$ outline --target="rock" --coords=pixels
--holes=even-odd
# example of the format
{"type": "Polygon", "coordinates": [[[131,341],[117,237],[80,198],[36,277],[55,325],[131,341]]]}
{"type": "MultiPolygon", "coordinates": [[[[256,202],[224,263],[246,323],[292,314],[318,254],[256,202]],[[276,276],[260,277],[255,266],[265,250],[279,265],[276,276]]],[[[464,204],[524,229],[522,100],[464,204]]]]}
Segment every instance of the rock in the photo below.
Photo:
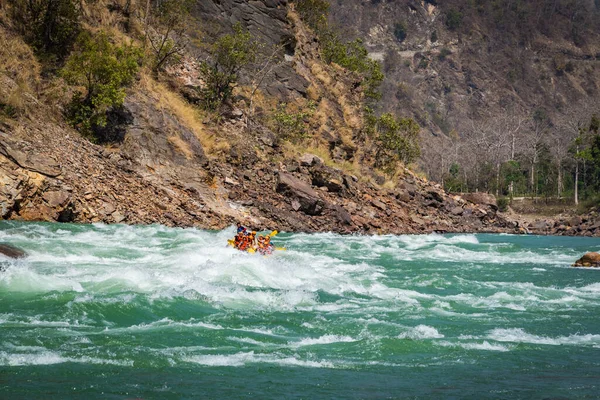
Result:
{"type": "Polygon", "coordinates": [[[464,193],[460,195],[463,199],[475,204],[482,205],[490,206],[495,212],[498,208],[495,196],[491,194],[487,193],[479,192],[473,193],[464,193]]]}
{"type": "Polygon", "coordinates": [[[442,203],[444,200],[443,196],[438,191],[434,190],[431,190],[427,192],[427,198],[429,198],[438,202],[442,203]]]}
{"type": "Polygon", "coordinates": [[[269,131],[265,131],[259,138],[260,141],[265,145],[269,147],[274,147],[277,142],[277,137],[273,132],[269,131]]]}
{"type": "Polygon", "coordinates": [[[115,223],[119,223],[123,222],[126,218],[123,214],[118,211],[115,211],[112,215],[113,218],[115,223]]]}
{"type": "Polygon", "coordinates": [[[315,155],[307,153],[300,157],[299,161],[302,166],[309,167],[316,165],[321,165],[323,164],[323,160],[319,157],[315,155]]]}
{"type": "Polygon", "coordinates": [[[573,264],[573,266],[578,267],[600,267],[600,254],[595,252],[588,252],[573,264]]]}
{"type": "Polygon", "coordinates": [[[232,178],[228,177],[226,177],[224,181],[224,183],[230,185],[235,186],[239,186],[240,184],[239,182],[232,178]]]}
{"type": "Polygon", "coordinates": [[[582,218],[578,216],[576,216],[571,218],[570,218],[568,222],[570,226],[577,226],[581,224],[582,222],[582,218]]]}
{"type": "Polygon", "coordinates": [[[455,207],[450,211],[452,215],[459,216],[463,214],[463,208],[459,206],[455,207]]]}
{"type": "Polygon", "coordinates": [[[404,180],[405,181],[401,181],[398,186],[400,190],[405,190],[410,196],[414,196],[416,194],[417,190],[416,186],[404,180]]]}
{"type": "Polygon", "coordinates": [[[277,192],[287,197],[292,201],[296,200],[301,206],[297,209],[309,215],[321,215],[322,212],[325,205],[324,201],[319,197],[317,193],[309,184],[298,179],[289,174],[280,172],[278,176],[278,181],[276,189],[277,192]]]}
{"type": "Polygon", "coordinates": [[[353,221],[351,216],[349,212],[342,207],[338,205],[337,204],[334,208],[337,219],[343,224],[349,226],[353,225],[353,221]]]}
{"type": "Polygon", "coordinates": [[[301,207],[301,206],[300,202],[296,200],[292,200],[291,204],[292,208],[294,211],[298,211],[301,207]]]}
{"type": "Polygon", "coordinates": [[[110,215],[116,211],[116,207],[112,204],[107,202],[104,202],[102,206],[99,210],[99,213],[105,216],[106,216],[110,215]]]}
{"type": "Polygon", "coordinates": [[[27,154],[22,152],[16,148],[17,144],[10,143],[5,135],[0,135],[0,153],[22,168],[31,171],[36,172],[49,177],[58,177],[62,172],[61,167],[43,154],[29,153],[27,154]]]}
{"type": "Polygon", "coordinates": [[[17,259],[19,258],[23,258],[27,256],[27,253],[23,250],[17,247],[7,244],[0,244],[0,254],[1,254],[7,257],[17,259]]]}
{"type": "Polygon", "coordinates": [[[400,189],[396,195],[396,198],[400,201],[407,203],[411,200],[411,196],[408,190],[406,189],[400,189]]]}
{"type": "Polygon", "coordinates": [[[343,173],[339,170],[329,167],[322,165],[318,165],[311,169],[312,183],[315,186],[322,187],[326,187],[329,192],[337,193],[343,191],[344,187],[343,182],[344,180],[343,173]]]}
{"type": "Polygon", "coordinates": [[[381,201],[375,199],[371,201],[371,204],[377,208],[383,211],[386,211],[387,207],[388,208],[386,204],[381,201]]]}
{"type": "Polygon", "coordinates": [[[533,229],[542,231],[548,229],[549,226],[548,225],[547,221],[543,220],[539,221],[536,221],[531,224],[530,227],[531,228],[533,229]]]}
{"type": "Polygon", "coordinates": [[[70,194],[66,192],[62,191],[51,191],[44,193],[43,198],[47,203],[50,207],[57,208],[66,206],[70,198],[70,194]]]}

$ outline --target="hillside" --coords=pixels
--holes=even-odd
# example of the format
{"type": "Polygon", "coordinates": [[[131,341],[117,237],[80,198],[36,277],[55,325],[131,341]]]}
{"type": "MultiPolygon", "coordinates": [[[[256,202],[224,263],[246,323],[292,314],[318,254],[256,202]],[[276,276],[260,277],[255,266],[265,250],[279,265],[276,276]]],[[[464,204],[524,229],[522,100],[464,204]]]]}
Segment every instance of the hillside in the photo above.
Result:
{"type": "MultiPolygon", "coordinates": [[[[600,6],[597,1],[551,1],[539,0],[524,2],[505,1],[487,2],[447,1],[350,1],[331,1],[330,19],[344,31],[346,36],[363,38],[372,56],[383,63],[386,77],[379,109],[414,117],[423,128],[423,156],[419,165],[431,179],[444,183],[446,188],[459,191],[480,190],[502,195],[518,195],[573,196],[577,159],[569,150],[580,133],[579,128],[589,125],[592,117],[600,115],[600,6]]],[[[598,190],[596,181],[579,182],[579,194],[591,195],[598,190]]]]}
{"type": "MultiPolygon", "coordinates": [[[[382,155],[380,140],[366,131],[364,77],[334,63],[323,62],[319,40],[288,1],[225,1],[193,2],[182,31],[167,37],[175,47],[181,37],[186,40],[175,61],[156,67],[156,57],[151,57],[153,43],[169,20],[145,2],[98,0],[74,9],[78,23],[88,42],[77,39],[70,48],[44,49],[26,35],[12,14],[19,1],[2,6],[0,22],[0,79],[0,165],[2,217],[6,219],[73,222],[150,223],[220,229],[240,220],[258,229],[384,233],[457,232],[526,232],[524,228],[498,214],[494,197],[483,194],[462,197],[447,194],[441,186],[412,171],[394,158],[383,171],[378,165],[382,155]],[[115,50],[115,59],[133,60],[122,75],[123,102],[85,118],[101,118],[88,129],[86,120],[69,114],[77,95],[90,97],[91,89],[69,83],[76,72],[74,55],[84,57],[86,42],[115,50]],[[208,81],[202,78],[202,68],[215,60],[216,45],[244,37],[246,31],[257,44],[257,57],[240,74],[230,99],[212,111],[206,107],[208,81]]],[[[590,219],[585,232],[600,234],[590,219]]],[[[106,96],[119,100],[119,87],[106,96]]],[[[386,104],[386,83],[380,105],[386,104]]],[[[56,0],[58,4],[75,4],[65,0],[56,0]]]]}

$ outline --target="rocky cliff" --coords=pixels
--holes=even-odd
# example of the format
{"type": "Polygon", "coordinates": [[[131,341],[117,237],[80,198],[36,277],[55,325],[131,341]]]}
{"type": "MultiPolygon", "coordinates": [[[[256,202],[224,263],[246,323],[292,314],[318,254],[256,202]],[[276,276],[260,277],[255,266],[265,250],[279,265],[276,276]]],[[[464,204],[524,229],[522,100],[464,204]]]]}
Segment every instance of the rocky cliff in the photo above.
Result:
{"type": "MultiPolygon", "coordinates": [[[[247,86],[239,89],[237,103],[215,120],[201,113],[189,100],[190,89],[202,84],[195,79],[196,67],[191,56],[160,81],[143,72],[128,92],[123,109],[113,116],[125,137],[121,143],[102,146],[92,143],[66,124],[62,116],[63,101],[49,98],[50,83],[36,76],[44,90],[30,90],[23,98],[23,113],[0,120],[0,201],[2,218],[19,220],[147,224],[151,223],[219,229],[240,221],[257,228],[312,232],[321,231],[381,233],[470,232],[525,232],[519,224],[499,215],[493,197],[482,195],[466,197],[448,195],[438,184],[425,180],[405,168],[391,180],[359,164],[357,155],[364,151],[354,142],[360,131],[362,99],[355,76],[334,65],[326,65],[319,59],[317,42],[285,0],[241,1],[199,1],[194,11],[195,20],[227,28],[234,22],[241,22],[256,35],[284,50],[260,91],[262,101],[252,109],[247,86]],[[260,109],[282,101],[294,102],[299,108],[310,103],[314,110],[310,120],[311,138],[308,144],[287,144],[259,115],[260,109]]],[[[20,70],[6,65],[1,74],[4,82],[2,96],[12,96],[21,76],[20,70]]],[[[5,42],[25,46],[10,29],[1,28],[0,35],[5,42]]],[[[37,64],[31,52],[24,51],[22,57],[26,63],[37,64]]],[[[250,75],[244,81],[251,86],[252,79],[250,75]]]]}

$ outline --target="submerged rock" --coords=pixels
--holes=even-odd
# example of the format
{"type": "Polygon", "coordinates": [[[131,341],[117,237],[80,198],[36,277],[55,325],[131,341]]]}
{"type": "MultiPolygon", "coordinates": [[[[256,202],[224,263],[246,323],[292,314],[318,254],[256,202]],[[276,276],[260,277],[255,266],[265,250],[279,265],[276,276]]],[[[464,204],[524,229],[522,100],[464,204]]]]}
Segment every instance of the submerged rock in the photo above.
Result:
{"type": "Polygon", "coordinates": [[[14,246],[7,244],[0,244],[0,254],[10,258],[23,258],[27,256],[26,252],[23,250],[14,246]]]}
{"type": "Polygon", "coordinates": [[[573,264],[574,267],[600,267],[600,254],[595,252],[588,252],[573,264]]]}

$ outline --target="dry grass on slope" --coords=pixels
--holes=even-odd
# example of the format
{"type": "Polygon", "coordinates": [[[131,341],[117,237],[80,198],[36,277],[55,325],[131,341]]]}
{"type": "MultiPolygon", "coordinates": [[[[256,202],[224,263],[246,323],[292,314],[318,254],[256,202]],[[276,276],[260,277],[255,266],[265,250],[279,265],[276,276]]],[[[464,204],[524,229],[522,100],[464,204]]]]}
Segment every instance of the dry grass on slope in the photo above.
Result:
{"type": "MultiPolygon", "coordinates": [[[[142,73],[139,83],[139,87],[150,95],[156,102],[156,106],[172,114],[184,125],[191,130],[200,142],[207,153],[212,154],[216,146],[216,142],[215,138],[205,127],[202,121],[202,113],[200,109],[188,103],[178,94],[169,89],[166,85],[153,79],[148,73],[142,73]]],[[[174,131],[169,139],[187,158],[190,153],[189,147],[183,146],[186,143],[174,131]]]]}
{"type": "Polygon", "coordinates": [[[36,93],[40,83],[41,66],[34,55],[31,49],[20,37],[14,36],[5,29],[0,26],[0,113],[3,109],[6,113],[20,113],[29,109],[29,104],[36,103],[36,93]]]}

